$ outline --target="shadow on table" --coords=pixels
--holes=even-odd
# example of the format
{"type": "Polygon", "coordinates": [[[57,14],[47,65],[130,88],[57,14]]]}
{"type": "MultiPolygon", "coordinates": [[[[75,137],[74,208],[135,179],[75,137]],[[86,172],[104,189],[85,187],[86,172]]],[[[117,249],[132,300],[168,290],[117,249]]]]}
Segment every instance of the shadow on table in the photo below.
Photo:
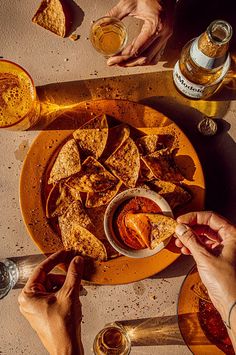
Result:
{"type": "MultiPolygon", "coordinates": [[[[185,343],[180,332],[178,322],[178,318],[177,314],[172,316],[168,316],[149,318],[119,321],[116,323],[122,324],[131,339],[132,346],[146,346],[179,345],[184,345],[185,343]]],[[[182,324],[181,329],[184,334],[185,339],[187,338],[188,345],[206,345],[210,343],[201,330],[199,326],[198,317],[197,313],[185,314],[179,315],[179,321],[182,324]]]]}
{"type": "Polygon", "coordinates": [[[193,260],[192,256],[185,256],[181,255],[177,260],[165,269],[157,274],[149,278],[154,279],[165,279],[177,277],[186,275],[192,268],[195,263],[194,258],[193,260]]]}
{"type": "Polygon", "coordinates": [[[232,72],[226,84],[219,93],[207,101],[199,100],[192,100],[185,97],[178,93],[173,83],[172,75],[172,71],[160,71],[162,72],[131,75],[97,79],[76,81],[72,82],[56,83],[37,87],[37,92],[41,107],[41,113],[37,123],[29,130],[69,129],[71,126],[71,117],[75,116],[77,126],[84,122],[76,117],[76,111],[79,103],[92,100],[111,100],[126,100],[145,103],[158,106],[161,112],[162,107],[167,112],[172,110],[173,114],[175,106],[183,115],[183,119],[191,117],[192,122],[194,117],[205,115],[213,117],[223,117],[229,108],[230,100],[236,99],[236,78],[232,72]],[[64,120],[64,127],[57,125],[58,120],[64,120]]]}
{"type": "Polygon", "coordinates": [[[71,25],[70,32],[69,34],[73,33],[82,23],[85,15],[84,12],[80,6],[76,4],[76,2],[72,0],[64,0],[65,3],[69,10],[71,15],[71,25]]]}

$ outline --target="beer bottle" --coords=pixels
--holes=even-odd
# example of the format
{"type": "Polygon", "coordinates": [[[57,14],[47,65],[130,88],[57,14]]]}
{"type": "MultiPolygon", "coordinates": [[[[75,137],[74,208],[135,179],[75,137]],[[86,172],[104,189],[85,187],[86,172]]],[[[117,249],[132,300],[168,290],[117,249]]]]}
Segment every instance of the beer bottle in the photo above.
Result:
{"type": "Polygon", "coordinates": [[[196,99],[204,99],[209,97],[218,89],[224,78],[230,66],[230,57],[228,50],[229,42],[232,36],[232,28],[230,24],[222,20],[216,20],[210,24],[205,32],[198,37],[193,39],[186,44],[182,50],[180,58],[175,65],[173,72],[173,79],[176,86],[179,91],[186,96],[196,99]]]}

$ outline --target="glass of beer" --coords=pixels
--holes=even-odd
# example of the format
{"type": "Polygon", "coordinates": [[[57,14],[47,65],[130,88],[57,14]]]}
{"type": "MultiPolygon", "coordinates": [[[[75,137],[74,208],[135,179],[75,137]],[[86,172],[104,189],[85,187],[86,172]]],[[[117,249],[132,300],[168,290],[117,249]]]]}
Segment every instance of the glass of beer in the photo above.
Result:
{"type": "Polygon", "coordinates": [[[31,76],[20,66],[12,62],[5,60],[0,60],[0,129],[3,128],[15,130],[23,130],[28,128],[36,122],[39,114],[39,103],[37,99],[36,90],[31,76]]]}
{"type": "Polygon", "coordinates": [[[99,52],[108,57],[115,55],[122,51],[125,46],[127,42],[128,36],[126,26],[119,19],[111,17],[102,17],[94,22],[91,28],[90,33],[90,40],[94,48],[99,52]]]}
{"type": "Polygon", "coordinates": [[[93,347],[93,351],[95,355],[129,355],[131,348],[131,341],[125,329],[121,324],[117,323],[110,323],[98,333],[94,341],[93,347]]]}

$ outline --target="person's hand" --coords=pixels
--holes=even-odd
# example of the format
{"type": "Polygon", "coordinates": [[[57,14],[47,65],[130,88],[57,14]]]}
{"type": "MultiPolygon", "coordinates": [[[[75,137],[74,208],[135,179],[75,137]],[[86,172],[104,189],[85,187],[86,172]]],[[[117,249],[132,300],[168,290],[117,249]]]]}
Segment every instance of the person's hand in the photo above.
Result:
{"type": "Polygon", "coordinates": [[[179,217],[176,222],[180,223],[176,229],[176,244],[181,250],[183,254],[192,254],[196,262],[199,274],[203,283],[206,287],[210,298],[212,302],[221,315],[224,321],[227,321],[229,310],[232,305],[236,300],[236,227],[222,217],[211,212],[193,212],[179,217]]]}
{"type": "Polygon", "coordinates": [[[83,260],[80,256],[73,257],[72,252],[60,251],[52,255],[37,266],[18,298],[21,312],[37,333],[43,344],[50,354],[70,355],[73,354],[79,355],[83,354],[81,339],[81,323],[82,317],[81,304],[79,299],[80,285],[83,269],[83,260]],[[48,274],[55,266],[61,263],[67,263],[70,262],[66,277],[62,275],[48,274]]]}
{"type": "Polygon", "coordinates": [[[115,17],[121,20],[127,16],[131,16],[140,19],[144,21],[140,34],[119,54],[108,59],[107,64],[111,66],[116,64],[127,67],[142,65],[152,65],[157,63],[162,55],[168,40],[172,34],[173,28],[173,24],[175,3],[174,0],[120,0],[117,5],[106,14],[108,16],[115,17]]]}

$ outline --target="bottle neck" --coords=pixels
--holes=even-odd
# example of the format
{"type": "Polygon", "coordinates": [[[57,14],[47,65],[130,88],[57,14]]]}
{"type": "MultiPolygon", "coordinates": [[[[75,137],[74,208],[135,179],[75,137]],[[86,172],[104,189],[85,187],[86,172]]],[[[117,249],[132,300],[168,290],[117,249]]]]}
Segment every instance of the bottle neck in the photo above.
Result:
{"type": "Polygon", "coordinates": [[[199,48],[203,53],[209,57],[221,57],[225,55],[228,50],[229,44],[229,42],[232,36],[232,28],[230,24],[225,21],[221,20],[216,20],[211,23],[208,27],[206,31],[200,36],[199,41],[199,48]]]}
{"type": "Polygon", "coordinates": [[[211,70],[219,68],[223,66],[226,61],[228,57],[227,47],[224,51],[221,51],[221,55],[217,56],[212,56],[208,54],[211,54],[207,51],[203,49],[206,47],[203,47],[201,42],[202,40],[202,35],[201,35],[194,40],[190,48],[190,54],[191,58],[195,64],[204,69],[211,70]]]}
{"type": "Polygon", "coordinates": [[[209,57],[213,58],[217,57],[221,57],[225,55],[227,53],[229,45],[229,41],[228,41],[225,43],[218,43],[213,42],[211,38],[207,32],[205,32],[201,35],[200,35],[198,43],[199,49],[204,54],[209,57]]]}

